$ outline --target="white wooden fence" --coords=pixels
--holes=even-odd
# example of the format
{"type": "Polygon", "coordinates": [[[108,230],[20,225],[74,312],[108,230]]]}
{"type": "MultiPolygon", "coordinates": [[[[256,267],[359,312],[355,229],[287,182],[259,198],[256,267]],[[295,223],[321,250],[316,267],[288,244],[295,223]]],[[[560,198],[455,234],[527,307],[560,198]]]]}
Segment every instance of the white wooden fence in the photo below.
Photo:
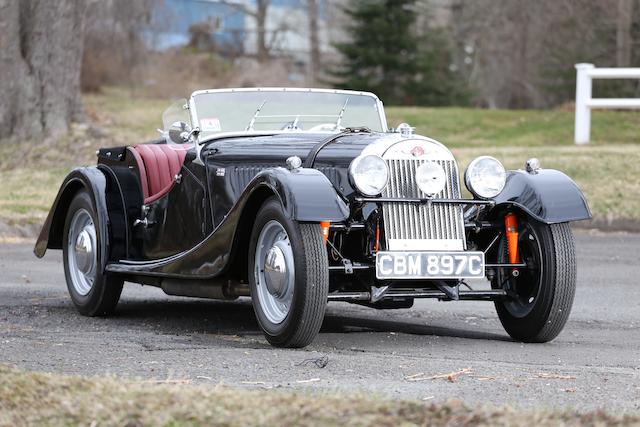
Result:
{"type": "Polygon", "coordinates": [[[592,79],[640,79],[640,68],[596,68],[593,64],[583,63],[574,65],[577,71],[576,88],[575,115],[575,132],[574,136],[576,144],[588,144],[590,139],[591,113],[592,108],[636,109],[640,108],[640,98],[592,98],[592,79]]]}

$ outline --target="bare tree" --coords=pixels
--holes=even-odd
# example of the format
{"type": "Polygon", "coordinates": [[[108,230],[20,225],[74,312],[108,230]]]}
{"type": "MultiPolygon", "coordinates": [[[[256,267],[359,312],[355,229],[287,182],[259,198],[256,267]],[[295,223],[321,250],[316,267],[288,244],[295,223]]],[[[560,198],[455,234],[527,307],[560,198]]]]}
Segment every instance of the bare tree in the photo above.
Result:
{"type": "Polygon", "coordinates": [[[321,63],[321,56],[319,42],[318,15],[318,7],[317,0],[307,0],[307,10],[309,26],[309,35],[310,57],[309,69],[310,80],[315,83],[318,79],[321,63]]]}
{"type": "Polygon", "coordinates": [[[150,38],[161,24],[166,26],[166,22],[176,17],[162,15],[165,11],[162,7],[162,3],[158,0],[101,0],[99,1],[90,1],[85,12],[84,50],[81,81],[83,91],[98,91],[103,85],[124,84],[134,86],[136,82],[134,76],[136,69],[148,61],[148,49],[142,37],[145,30],[150,38]],[[152,25],[150,21],[153,10],[159,15],[160,23],[152,25]]]}
{"type": "Polygon", "coordinates": [[[80,95],[80,75],[83,46],[83,29],[85,0],[0,0],[0,92],[3,98],[0,104],[0,139],[11,138],[33,138],[45,135],[57,136],[67,132],[71,121],[82,119],[82,105],[80,95]]]}
{"type": "Polygon", "coordinates": [[[545,107],[571,99],[575,90],[575,70],[573,65],[578,62],[591,62],[608,65],[616,64],[616,54],[631,49],[632,42],[626,41],[616,44],[616,23],[619,32],[630,39],[632,24],[626,23],[625,19],[632,20],[630,11],[619,14],[617,5],[627,5],[627,0],[600,0],[596,2],[584,0],[452,0],[452,26],[459,53],[456,66],[465,72],[476,94],[476,103],[484,106],[502,108],[545,107]],[[625,49],[615,50],[621,43],[625,49]]]}
{"type": "Polygon", "coordinates": [[[633,0],[618,0],[617,18],[616,51],[617,67],[629,67],[631,62],[632,42],[631,32],[632,28],[633,4],[633,0]]]}
{"type": "Polygon", "coordinates": [[[242,3],[237,3],[225,0],[221,0],[222,3],[232,8],[240,11],[250,16],[255,20],[256,28],[256,56],[259,62],[265,62],[269,60],[271,55],[271,50],[275,43],[277,36],[277,30],[274,30],[270,39],[268,41],[267,32],[267,15],[271,0],[256,0],[255,8],[242,3]]]}
{"type": "Polygon", "coordinates": [[[266,62],[269,58],[269,49],[266,38],[266,26],[267,12],[269,4],[269,0],[256,0],[256,10],[251,15],[256,19],[257,39],[257,57],[259,62],[266,62]]]}

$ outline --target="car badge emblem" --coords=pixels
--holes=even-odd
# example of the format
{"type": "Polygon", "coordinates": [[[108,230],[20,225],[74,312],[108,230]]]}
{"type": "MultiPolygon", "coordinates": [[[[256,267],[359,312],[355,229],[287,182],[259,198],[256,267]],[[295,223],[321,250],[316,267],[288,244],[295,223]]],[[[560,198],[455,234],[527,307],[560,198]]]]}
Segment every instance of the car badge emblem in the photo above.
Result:
{"type": "Polygon", "coordinates": [[[409,152],[415,157],[420,157],[420,156],[424,155],[424,149],[420,146],[416,146],[409,152]]]}

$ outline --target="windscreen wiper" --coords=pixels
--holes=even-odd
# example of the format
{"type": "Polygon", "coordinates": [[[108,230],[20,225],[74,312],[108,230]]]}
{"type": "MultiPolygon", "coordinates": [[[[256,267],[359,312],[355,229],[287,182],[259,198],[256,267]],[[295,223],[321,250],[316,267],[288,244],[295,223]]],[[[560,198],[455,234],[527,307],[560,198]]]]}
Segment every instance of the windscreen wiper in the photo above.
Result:
{"type": "Polygon", "coordinates": [[[255,112],[249,124],[245,130],[248,131],[253,131],[255,122],[261,110],[266,103],[266,98],[259,106],[255,112]]]}
{"type": "Polygon", "coordinates": [[[338,116],[337,120],[335,124],[334,130],[339,130],[340,125],[345,111],[349,100],[349,98],[347,98],[338,116]]]}

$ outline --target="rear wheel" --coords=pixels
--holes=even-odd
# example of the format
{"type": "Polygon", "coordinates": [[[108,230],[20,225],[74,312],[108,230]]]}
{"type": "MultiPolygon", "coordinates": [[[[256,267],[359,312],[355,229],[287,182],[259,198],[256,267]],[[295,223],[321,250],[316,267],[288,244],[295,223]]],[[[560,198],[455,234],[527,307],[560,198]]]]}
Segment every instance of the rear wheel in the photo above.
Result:
{"type": "MultiPolygon", "coordinates": [[[[547,342],[553,339],[560,333],[567,321],[573,302],[576,284],[576,267],[574,241],[570,227],[567,223],[547,225],[530,219],[521,218],[519,228],[519,248],[520,260],[528,264],[526,268],[518,269],[515,276],[510,269],[501,269],[493,280],[493,287],[505,289],[509,296],[507,300],[496,302],[495,306],[502,325],[510,336],[516,340],[526,342],[547,342]]],[[[508,259],[505,238],[499,246],[499,262],[506,263],[508,259]]]]}
{"type": "Polygon", "coordinates": [[[90,196],[86,191],[81,191],[76,194],[69,206],[65,223],[63,239],[63,256],[65,276],[69,293],[74,304],[80,313],[87,316],[96,316],[112,314],[119,300],[124,281],[116,277],[105,275],[101,268],[104,255],[101,250],[101,239],[106,237],[100,236],[97,219],[90,196]]]}
{"type": "Polygon", "coordinates": [[[252,231],[249,252],[249,279],[254,310],[258,321],[267,339],[272,345],[282,347],[303,347],[311,343],[318,333],[324,317],[328,291],[328,260],[323,238],[319,224],[302,224],[292,220],[287,216],[277,198],[273,197],[265,202],[259,211],[252,231]]]}

